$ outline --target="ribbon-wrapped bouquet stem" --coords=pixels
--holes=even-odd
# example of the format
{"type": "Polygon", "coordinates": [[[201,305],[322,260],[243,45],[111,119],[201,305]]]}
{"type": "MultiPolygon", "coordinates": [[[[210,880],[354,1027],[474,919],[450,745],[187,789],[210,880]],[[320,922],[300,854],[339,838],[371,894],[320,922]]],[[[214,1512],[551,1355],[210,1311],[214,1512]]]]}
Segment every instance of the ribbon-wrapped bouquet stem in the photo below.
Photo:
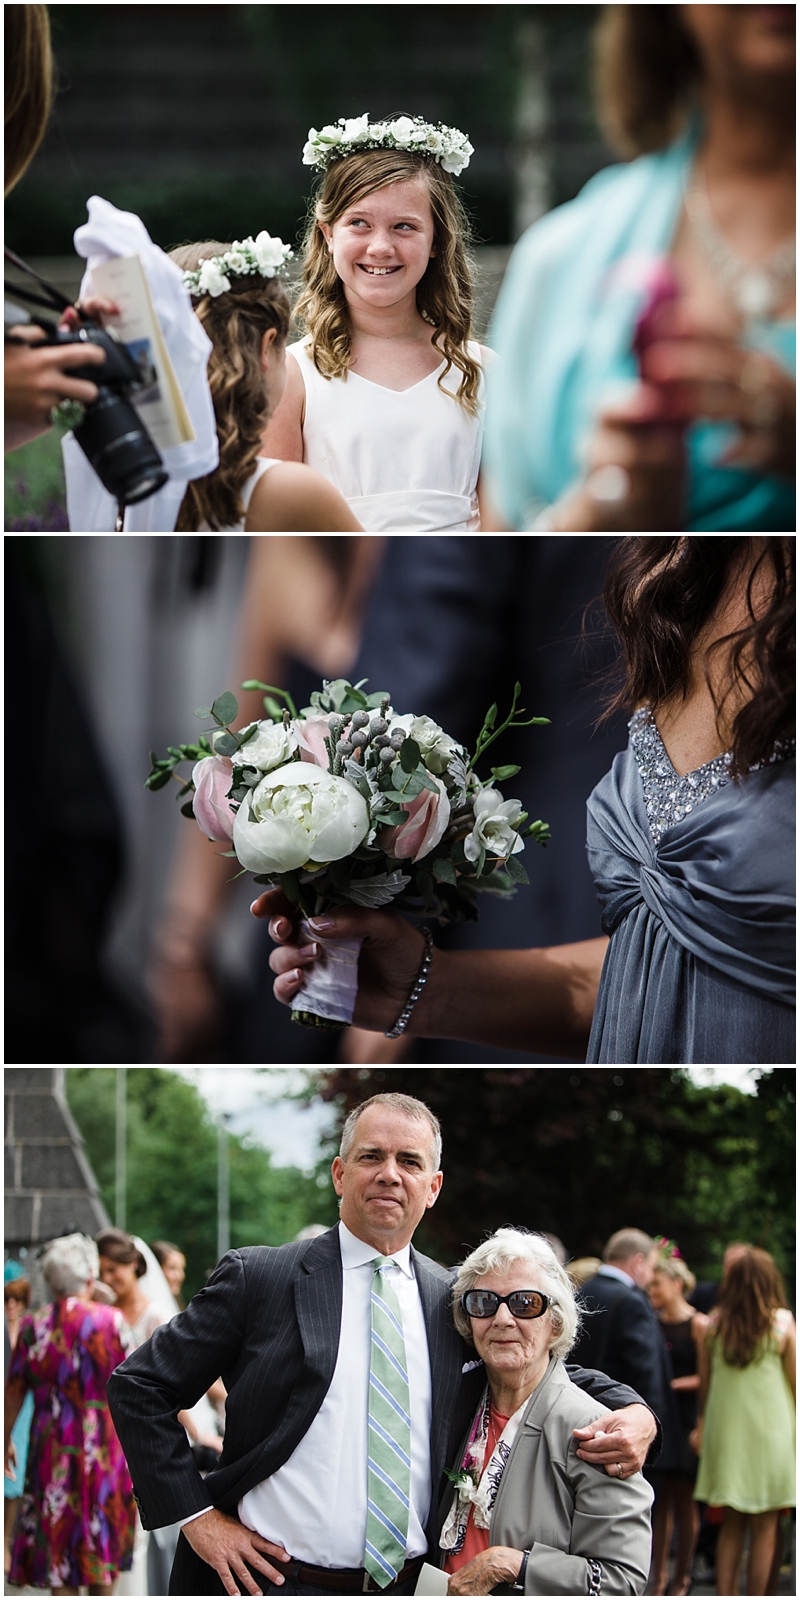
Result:
{"type": "MultiPolygon", "coordinates": [[[[395,907],[414,916],[434,916],[441,921],[477,917],[476,898],[481,891],[509,898],[529,877],[518,858],[527,837],[546,844],[550,829],[541,821],[530,822],[518,799],[505,799],[497,786],[518,774],[518,765],[491,767],[489,779],[481,780],[475,768],[491,744],[508,728],[547,723],[547,717],[524,718],[516,683],[510,712],[499,724],[497,704],[489,708],[472,756],[429,717],[395,713],[390,696],[338,678],[311,695],[311,705],[299,713],[287,692],[250,679],[241,688],[263,691],[266,717],[235,730],[239,703],[229,691],[194,715],[213,724],[193,742],[169,748],[164,759],[152,752],[147,787],[156,790],[178,777],[184,816],[194,817],[209,839],[232,846],[226,852],[261,885],[280,887],[304,917],[319,915],[332,906],[395,907]],[[191,761],[191,777],[180,780],[176,768],[191,761]]],[[[358,940],[326,940],[303,925],[302,936],[319,944],[323,953],[303,991],[304,1008],[291,1013],[296,1021],[315,1026],[343,1026],[351,1022],[357,990],[358,940]]]]}

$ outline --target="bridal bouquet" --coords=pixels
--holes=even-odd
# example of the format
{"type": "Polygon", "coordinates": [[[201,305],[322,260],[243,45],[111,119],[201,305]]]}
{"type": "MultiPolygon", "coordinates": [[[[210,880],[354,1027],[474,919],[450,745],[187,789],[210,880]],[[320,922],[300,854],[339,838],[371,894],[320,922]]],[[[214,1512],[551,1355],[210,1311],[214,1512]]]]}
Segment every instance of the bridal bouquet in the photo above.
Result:
{"type": "MultiPolygon", "coordinates": [[[[264,691],[265,718],[234,731],[239,702],[229,691],[194,714],[214,724],[193,743],[169,748],[163,759],[151,752],[151,770],[145,785],[153,791],[166,786],[182,762],[193,761],[191,778],[181,780],[182,813],[193,817],[210,839],[232,845],[227,853],[260,884],[280,888],[306,918],[338,905],[378,908],[391,904],[408,912],[448,920],[477,916],[476,896],[483,891],[506,897],[530,879],[518,858],[527,836],[544,845],[550,830],[541,820],[530,823],[518,799],[505,799],[497,786],[521,771],[517,765],[492,767],[489,780],[481,780],[474,769],[490,745],[508,728],[547,723],[546,717],[524,720],[516,683],[510,713],[499,725],[497,704],[487,714],[472,757],[429,717],[395,713],[390,696],[338,678],[311,695],[311,705],[299,713],[287,692],[250,679],[241,688],[264,691]]],[[[304,1010],[293,1012],[294,1019],[316,1026],[349,1024],[355,1004],[359,940],[325,939],[301,922],[302,937],[319,943],[322,955],[304,988],[304,1010]]]]}

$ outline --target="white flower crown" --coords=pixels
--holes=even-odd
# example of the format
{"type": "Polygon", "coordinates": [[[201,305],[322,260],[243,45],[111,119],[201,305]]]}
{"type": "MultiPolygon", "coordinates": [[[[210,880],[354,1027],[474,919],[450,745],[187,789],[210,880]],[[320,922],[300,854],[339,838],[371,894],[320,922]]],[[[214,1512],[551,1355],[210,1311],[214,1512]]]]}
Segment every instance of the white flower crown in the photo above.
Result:
{"type": "Polygon", "coordinates": [[[392,121],[370,124],[368,114],[350,119],[340,118],[335,125],[329,125],[318,131],[311,127],[303,153],[303,163],[324,171],[331,161],[363,149],[400,149],[431,157],[447,172],[457,176],[466,168],[474,151],[466,135],[459,130],[442,124],[429,124],[419,117],[402,116],[392,121]]]}
{"type": "Polygon", "coordinates": [[[207,293],[213,298],[231,289],[230,276],[240,277],[254,275],[270,278],[282,275],[288,261],[293,255],[292,249],[279,238],[270,236],[265,230],[255,238],[250,236],[244,240],[234,242],[230,250],[202,261],[198,269],[184,273],[184,284],[192,295],[197,296],[207,293]]]}

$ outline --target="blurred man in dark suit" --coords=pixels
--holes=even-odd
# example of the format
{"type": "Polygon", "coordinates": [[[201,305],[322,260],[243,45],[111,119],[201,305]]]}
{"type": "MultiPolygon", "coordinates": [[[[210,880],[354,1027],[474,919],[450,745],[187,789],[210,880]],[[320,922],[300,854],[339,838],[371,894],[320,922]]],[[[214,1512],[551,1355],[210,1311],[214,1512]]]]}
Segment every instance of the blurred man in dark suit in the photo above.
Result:
{"type": "Polygon", "coordinates": [[[587,1311],[575,1349],[577,1357],[589,1367],[595,1367],[636,1388],[662,1419],[668,1407],[670,1376],[664,1339],[646,1290],[653,1277],[657,1249],[652,1237],[639,1230],[631,1228],[618,1231],[609,1239],[603,1254],[604,1265],[582,1286],[581,1299],[587,1311]]]}

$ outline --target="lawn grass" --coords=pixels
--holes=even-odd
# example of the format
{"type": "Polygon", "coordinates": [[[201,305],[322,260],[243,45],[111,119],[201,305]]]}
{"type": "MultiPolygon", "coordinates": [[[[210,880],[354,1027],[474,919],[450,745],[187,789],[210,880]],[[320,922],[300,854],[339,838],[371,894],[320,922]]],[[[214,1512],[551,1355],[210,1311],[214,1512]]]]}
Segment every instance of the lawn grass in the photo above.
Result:
{"type": "Polygon", "coordinates": [[[66,492],[61,450],[61,438],[66,429],[54,426],[45,434],[5,456],[5,499],[4,531],[9,532],[54,532],[69,531],[66,507],[66,492]]]}

